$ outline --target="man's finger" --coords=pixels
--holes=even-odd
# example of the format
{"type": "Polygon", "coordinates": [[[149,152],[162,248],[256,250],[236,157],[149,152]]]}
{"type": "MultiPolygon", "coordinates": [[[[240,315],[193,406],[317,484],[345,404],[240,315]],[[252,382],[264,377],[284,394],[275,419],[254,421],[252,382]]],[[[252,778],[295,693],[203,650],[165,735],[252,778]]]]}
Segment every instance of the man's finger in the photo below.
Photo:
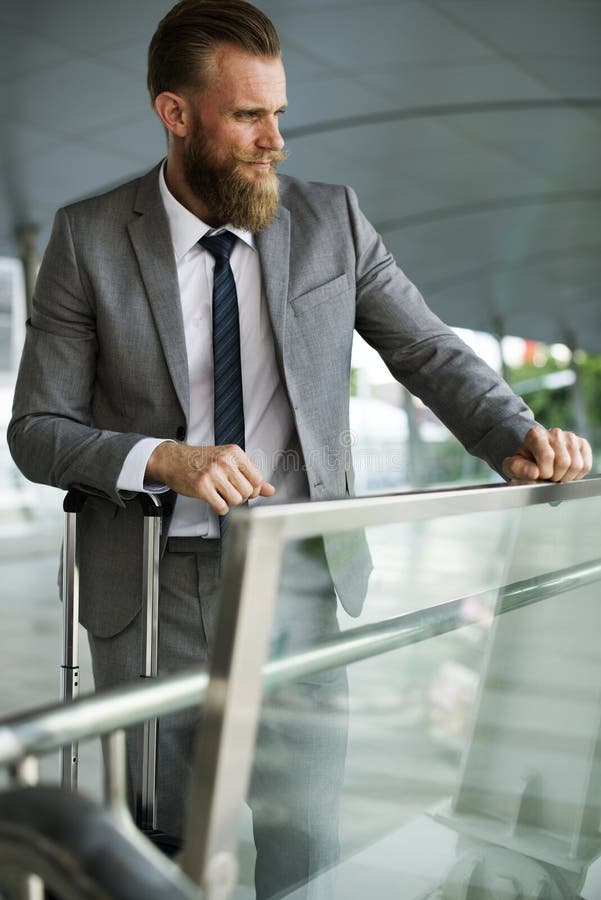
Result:
{"type": "Polygon", "coordinates": [[[225,474],[230,483],[241,496],[242,500],[247,500],[252,497],[256,489],[246,477],[242,473],[239,469],[233,468],[225,471],[225,474]]]}
{"type": "Polygon", "coordinates": [[[223,498],[213,486],[209,485],[207,488],[202,490],[199,494],[200,498],[206,500],[213,511],[219,515],[226,515],[229,511],[229,507],[223,498]]]}
{"type": "Polygon", "coordinates": [[[237,445],[226,445],[215,448],[219,451],[215,457],[215,461],[224,466],[229,472],[229,477],[233,482],[237,482],[239,476],[244,478],[251,484],[251,489],[248,494],[248,498],[257,496],[263,482],[263,476],[261,472],[251,461],[244,451],[237,445]]]}
{"type": "Polygon", "coordinates": [[[568,480],[566,477],[571,465],[571,453],[568,446],[567,433],[558,428],[552,428],[548,433],[550,443],[553,450],[553,470],[548,479],[557,482],[568,480]]]}
{"type": "Polygon", "coordinates": [[[592,467],[592,450],[588,442],[584,439],[568,431],[565,435],[566,448],[570,457],[570,464],[563,476],[562,481],[566,482],[577,480],[585,476],[589,472],[592,467]]]}
{"type": "Polygon", "coordinates": [[[503,473],[509,480],[516,481],[534,481],[538,480],[540,476],[538,467],[530,460],[520,455],[515,456],[504,459],[503,468],[503,473]]]}
{"type": "Polygon", "coordinates": [[[529,430],[521,447],[519,448],[518,453],[530,457],[538,469],[538,479],[543,480],[550,480],[553,478],[555,463],[555,452],[551,444],[550,433],[544,429],[536,426],[529,430]]]}
{"type": "Polygon", "coordinates": [[[255,487],[250,498],[248,499],[255,499],[260,496],[273,496],[275,493],[275,487],[267,482],[261,482],[261,484],[255,487]]]}
{"type": "Polygon", "coordinates": [[[263,483],[263,476],[259,469],[251,462],[244,453],[244,458],[239,463],[239,469],[252,485],[255,489],[260,488],[263,483]]]}
{"type": "Polygon", "coordinates": [[[582,474],[583,476],[587,474],[591,471],[593,463],[592,447],[587,440],[581,438],[581,452],[583,460],[583,470],[582,474]]]}

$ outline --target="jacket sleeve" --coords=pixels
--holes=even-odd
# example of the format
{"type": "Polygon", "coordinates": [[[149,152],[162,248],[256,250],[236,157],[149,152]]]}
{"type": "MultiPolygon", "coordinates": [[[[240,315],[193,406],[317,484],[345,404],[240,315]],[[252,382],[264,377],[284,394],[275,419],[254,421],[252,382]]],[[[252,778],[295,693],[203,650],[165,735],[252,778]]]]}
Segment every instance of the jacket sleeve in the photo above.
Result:
{"type": "Polygon", "coordinates": [[[514,453],[535,421],[532,412],[520,398],[514,394],[504,380],[479,357],[428,308],[418,290],[398,267],[375,230],[360,211],[354,191],[347,189],[347,201],[356,250],[357,305],[356,310],[356,328],[365,340],[379,352],[394,377],[425,402],[472,454],[480,457],[501,474],[502,461],[514,453]]]}
{"type": "Polygon", "coordinates": [[[67,211],[61,209],[56,216],[51,237],[37,280],[31,318],[27,324],[26,339],[15,391],[12,419],[8,429],[9,448],[16,463],[25,476],[33,481],[52,485],[65,490],[74,485],[84,485],[122,505],[116,484],[123,462],[129,451],[144,435],[111,430],[103,427],[103,413],[95,408],[98,352],[95,298],[86,288],[76,254],[67,211]]]}

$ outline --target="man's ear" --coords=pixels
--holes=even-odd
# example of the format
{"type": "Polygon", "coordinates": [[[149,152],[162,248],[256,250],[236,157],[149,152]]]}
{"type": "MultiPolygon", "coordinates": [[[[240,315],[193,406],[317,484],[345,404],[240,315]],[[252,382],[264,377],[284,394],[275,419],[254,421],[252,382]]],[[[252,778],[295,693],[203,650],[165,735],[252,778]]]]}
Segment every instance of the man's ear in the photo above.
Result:
{"type": "Polygon", "coordinates": [[[166,129],[172,134],[177,137],[185,137],[189,135],[190,120],[188,104],[185,98],[174,93],[166,91],[158,94],[154,102],[154,107],[156,112],[166,129]]]}

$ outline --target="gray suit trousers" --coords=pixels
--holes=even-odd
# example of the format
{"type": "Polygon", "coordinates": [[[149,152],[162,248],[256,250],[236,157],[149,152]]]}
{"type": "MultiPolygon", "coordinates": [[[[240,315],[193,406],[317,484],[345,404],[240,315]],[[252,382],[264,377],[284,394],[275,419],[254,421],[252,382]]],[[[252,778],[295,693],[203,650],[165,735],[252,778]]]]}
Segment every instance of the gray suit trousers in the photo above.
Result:
{"type": "MultiPolygon", "coordinates": [[[[347,721],[344,702],[347,692],[346,671],[339,669],[308,677],[264,699],[248,802],[253,814],[253,830],[256,849],[255,886],[259,900],[284,896],[293,889],[295,898],[324,898],[330,896],[326,871],[332,872],[339,856],[338,813],[346,751],[347,721]],[[320,873],[319,889],[309,883],[320,873]]],[[[221,557],[219,541],[201,541],[198,552],[166,552],[161,562],[159,617],[159,670],[161,674],[183,669],[210,659],[217,625],[217,600],[221,557]]],[[[335,595],[320,538],[296,544],[287,549],[271,641],[271,656],[291,653],[338,632],[335,595]]],[[[182,834],[186,791],[198,717],[193,709],[161,719],[159,730],[157,821],[159,829],[177,837],[182,834]]],[[[89,635],[96,688],[104,688],[137,678],[140,670],[140,615],[121,632],[110,639],[89,635]]],[[[136,734],[128,739],[128,757],[133,797],[136,791],[139,768],[136,734]]]]}

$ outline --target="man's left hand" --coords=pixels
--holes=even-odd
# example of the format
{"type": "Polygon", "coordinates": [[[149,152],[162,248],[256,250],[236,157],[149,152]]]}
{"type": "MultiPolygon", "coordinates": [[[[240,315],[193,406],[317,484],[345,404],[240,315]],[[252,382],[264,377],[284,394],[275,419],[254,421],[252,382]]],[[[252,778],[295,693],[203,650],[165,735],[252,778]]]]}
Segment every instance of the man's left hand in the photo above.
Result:
{"type": "Polygon", "coordinates": [[[503,462],[503,473],[510,481],[537,481],[568,482],[580,479],[589,472],[592,466],[592,450],[587,440],[572,433],[556,428],[548,430],[535,425],[528,432],[522,444],[513,456],[505,458],[503,462]]]}

